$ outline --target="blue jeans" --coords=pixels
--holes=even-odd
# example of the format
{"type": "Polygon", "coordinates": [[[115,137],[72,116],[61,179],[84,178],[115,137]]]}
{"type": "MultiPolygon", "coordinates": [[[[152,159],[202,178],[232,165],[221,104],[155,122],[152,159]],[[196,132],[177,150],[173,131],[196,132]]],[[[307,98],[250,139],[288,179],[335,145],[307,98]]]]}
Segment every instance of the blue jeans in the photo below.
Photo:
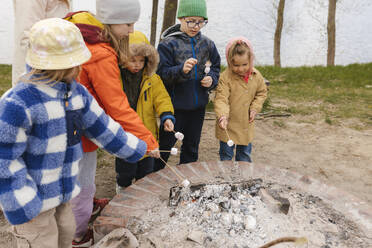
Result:
{"type": "Polygon", "coordinates": [[[232,160],[234,153],[235,146],[236,146],[236,152],[235,161],[243,161],[252,162],[251,158],[252,144],[250,143],[246,146],[244,145],[234,145],[230,147],[224,142],[220,141],[220,148],[219,152],[220,158],[221,161],[230,160],[232,160]]]}

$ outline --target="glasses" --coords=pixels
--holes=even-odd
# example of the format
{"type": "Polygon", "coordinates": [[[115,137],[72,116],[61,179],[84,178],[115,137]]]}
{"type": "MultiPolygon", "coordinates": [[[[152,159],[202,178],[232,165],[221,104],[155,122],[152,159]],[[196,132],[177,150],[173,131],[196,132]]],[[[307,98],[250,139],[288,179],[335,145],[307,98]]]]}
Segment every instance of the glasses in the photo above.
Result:
{"type": "Polygon", "coordinates": [[[189,21],[185,20],[186,23],[188,28],[193,28],[197,26],[200,28],[203,28],[208,22],[208,20],[206,20],[199,22],[193,21],[189,21]]]}

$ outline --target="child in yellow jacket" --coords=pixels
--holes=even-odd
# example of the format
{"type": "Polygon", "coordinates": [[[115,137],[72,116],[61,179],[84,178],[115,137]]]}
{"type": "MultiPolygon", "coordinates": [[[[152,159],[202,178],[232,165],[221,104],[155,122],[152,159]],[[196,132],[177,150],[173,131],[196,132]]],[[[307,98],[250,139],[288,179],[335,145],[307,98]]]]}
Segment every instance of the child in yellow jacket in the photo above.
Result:
{"type": "MultiPolygon", "coordinates": [[[[159,61],[159,56],[155,48],[151,46],[145,35],[138,31],[135,32],[129,36],[129,50],[130,56],[124,66],[120,68],[123,84],[123,89],[128,99],[130,105],[137,113],[147,129],[151,131],[154,137],[159,141],[159,128],[157,122],[157,117],[160,117],[160,125],[163,125],[165,131],[173,131],[175,119],[173,115],[174,111],[170,97],[159,76],[155,74],[159,61]]],[[[120,158],[116,158],[117,185],[117,193],[119,193],[121,188],[131,185],[133,178],[137,180],[152,172],[154,167],[154,158],[150,157],[146,157],[135,163],[130,163],[120,158]]]]}
{"type": "Polygon", "coordinates": [[[252,162],[251,158],[252,142],[254,131],[254,120],[257,113],[261,111],[264,102],[267,96],[267,88],[265,84],[264,79],[258,70],[253,67],[253,62],[254,56],[252,47],[249,41],[243,37],[238,37],[230,40],[226,47],[226,57],[228,64],[227,69],[221,74],[218,85],[214,102],[214,106],[217,118],[216,127],[216,136],[220,141],[220,147],[219,154],[221,160],[232,160],[235,146],[236,146],[236,153],[235,160],[252,162]]]}

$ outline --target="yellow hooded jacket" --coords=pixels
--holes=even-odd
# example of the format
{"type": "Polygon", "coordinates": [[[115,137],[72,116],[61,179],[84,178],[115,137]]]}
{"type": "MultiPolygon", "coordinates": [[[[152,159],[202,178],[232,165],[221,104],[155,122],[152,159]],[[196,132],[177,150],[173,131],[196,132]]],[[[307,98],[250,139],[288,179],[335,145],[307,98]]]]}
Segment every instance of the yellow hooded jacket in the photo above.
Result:
{"type": "Polygon", "coordinates": [[[170,118],[174,123],[174,109],[169,95],[160,77],[155,72],[159,62],[159,56],[155,48],[150,45],[145,35],[139,31],[135,31],[129,38],[130,46],[130,52],[131,56],[144,56],[147,60],[143,71],[140,94],[138,98],[136,112],[140,117],[147,129],[149,129],[157,140],[159,140],[159,130],[157,122],[157,117],[160,117],[161,123],[170,118]]]}

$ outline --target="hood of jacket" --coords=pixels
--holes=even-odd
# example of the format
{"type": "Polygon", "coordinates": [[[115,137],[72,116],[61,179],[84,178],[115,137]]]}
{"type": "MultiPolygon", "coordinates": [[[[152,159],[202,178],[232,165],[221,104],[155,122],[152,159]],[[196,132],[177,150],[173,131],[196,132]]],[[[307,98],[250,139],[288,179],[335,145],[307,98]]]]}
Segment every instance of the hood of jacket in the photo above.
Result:
{"type": "Polygon", "coordinates": [[[100,34],[104,27],[104,25],[89,12],[85,11],[80,11],[78,12],[72,12],[68,13],[64,19],[73,23],[79,28],[81,32],[85,42],[89,43],[90,44],[95,44],[101,42],[100,34]]]}
{"type": "Polygon", "coordinates": [[[157,69],[159,62],[159,55],[155,48],[152,46],[148,44],[144,43],[133,43],[135,44],[130,44],[130,55],[133,56],[141,56],[145,57],[145,61],[144,74],[145,75],[149,77],[153,75],[157,69]]]}
{"type": "Polygon", "coordinates": [[[228,58],[229,51],[234,43],[236,42],[240,42],[245,43],[248,47],[250,51],[251,55],[249,63],[249,69],[247,73],[248,78],[253,72],[254,62],[254,53],[253,48],[250,41],[246,38],[242,36],[238,37],[235,37],[230,39],[227,44],[225,50],[226,61],[229,61],[228,58]]]}

